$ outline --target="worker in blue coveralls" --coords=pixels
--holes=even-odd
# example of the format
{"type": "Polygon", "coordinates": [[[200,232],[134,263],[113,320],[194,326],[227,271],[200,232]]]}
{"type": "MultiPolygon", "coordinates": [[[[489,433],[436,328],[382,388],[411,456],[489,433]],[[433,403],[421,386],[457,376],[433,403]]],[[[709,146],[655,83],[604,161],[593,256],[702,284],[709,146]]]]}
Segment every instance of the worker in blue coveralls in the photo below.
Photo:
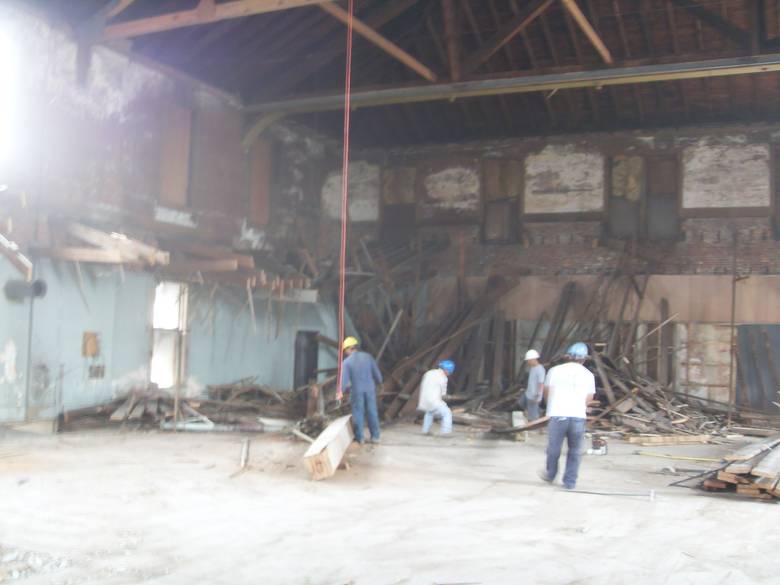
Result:
{"type": "Polygon", "coordinates": [[[369,353],[359,350],[359,341],[353,337],[348,337],[343,341],[342,348],[346,356],[343,362],[342,371],[342,388],[351,387],[350,400],[351,404],[355,438],[358,443],[364,444],[364,421],[367,416],[371,438],[370,442],[376,444],[380,442],[380,432],[376,398],[376,386],[382,384],[383,380],[375,359],[369,353]]]}

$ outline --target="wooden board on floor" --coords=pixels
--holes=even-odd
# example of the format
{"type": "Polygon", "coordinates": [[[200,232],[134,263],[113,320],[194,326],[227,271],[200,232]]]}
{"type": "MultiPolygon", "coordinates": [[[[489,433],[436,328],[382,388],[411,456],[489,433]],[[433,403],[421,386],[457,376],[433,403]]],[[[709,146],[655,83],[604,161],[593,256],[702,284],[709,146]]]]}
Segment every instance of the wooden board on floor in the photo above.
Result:
{"type": "Polygon", "coordinates": [[[531,422],[525,425],[517,427],[512,427],[504,429],[492,429],[492,432],[498,434],[508,434],[521,432],[530,430],[539,429],[545,426],[549,421],[551,417],[545,416],[531,422]]]}
{"type": "Polygon", "coordinates": [[[346,415],[330,423],[310,446],[304,455],[303,460],[312,480],[322,480],[334,475],[354,437],[351,421],[351,415],[346,415]]]}
{"type": "Polygon", "coordinates": [[[767,451],[780,444],[780,436],[776,435],[765,440],[749,444],[731,453],[728,454],[723,458],[727,461],[747,461],[767,451]]]}
{"type": "Polygon", "coordinates": [[[632,444],[651,445],[666,445],[689,444],[699,444],[708,443],[711,439],[711,435],[658,435],[654,436],[633,436],[628,438],[628,442],[632,444]]]}
{"type": "Polygon", "coordinates": [[[124,421],[133,409],[135,405],[136,401],[136,396],[131,394],[126,400],[120,407],[116,409],[110,417],[110,421],[124,421]]]}
{"type": "Polygon", "coordinates": [[[769,453],[754,467],[750,473],[755,476],[770,479],[774,479],[780,476],[780,447],[776,447],[769,453]]]}
{"type": "Polygon", "coordinates": [[[717,479],[728,483],[737,484],[750,484],[751,480],[740,475],[732,473],[727,472],[722,470],[717,472],[717,479]]]}

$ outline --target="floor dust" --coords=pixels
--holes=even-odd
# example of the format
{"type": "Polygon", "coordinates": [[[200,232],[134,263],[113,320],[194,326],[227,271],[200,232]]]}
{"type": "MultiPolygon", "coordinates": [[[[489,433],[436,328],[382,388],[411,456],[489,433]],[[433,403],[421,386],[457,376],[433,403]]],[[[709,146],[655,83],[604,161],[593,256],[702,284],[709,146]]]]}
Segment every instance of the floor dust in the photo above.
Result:
{"type": "MultiPolygon", "coordinates": [[[[778,508],[772,504],[715,497],[667,485],[677,477],[661,473],[664,467],[704,468],[707,464],[639,456],[635,446],[611,440],[608,455],[585,457],[579,488],[590,491],[629,492],[638,496],[609,496],[567,492],[536,478],[544,456],[544,435],[531,434],[527,443],[487,440],[462,434],[449,441],[419,435],[416,428],[401,425],[385,430],[382,446],[355,448],[349,453],[351,468],[324,482],[309,482],[300,460],[307,444],[276,435],[253,436],[249,470],[236,475],[243,436],[145,433],[90,432],[44,437],[4,435],[0,445],[0,478],[0,581],[32,585],[226,584],[379,585],[485,584],[591,585],[738,585],[775,583],[780,572],[778,508]]],[[[656,448],[659,452],[716,458],[731,446],[697,445],[656,448]]]]}

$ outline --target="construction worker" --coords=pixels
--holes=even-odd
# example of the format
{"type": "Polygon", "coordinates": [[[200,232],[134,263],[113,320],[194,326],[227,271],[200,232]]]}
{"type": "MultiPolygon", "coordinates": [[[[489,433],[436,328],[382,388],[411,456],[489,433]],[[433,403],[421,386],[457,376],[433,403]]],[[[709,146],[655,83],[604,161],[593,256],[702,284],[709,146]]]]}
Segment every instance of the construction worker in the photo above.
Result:
{"type": "MultiPolygon", "coordinates": [[[[367,415],[371,443],[379,443],[380,437],[380,432],[376,398],[376,386],[382,384],[383,379],[375,360],[370,354],[359,350],[359,343],[356,338],[351,336],[344,339],[342,349],[346,355],[342,367],[342,388],[351,387],[350,398],[355,439],[360,444],[364,444],[364,421],[367,415]]],[[[336,398],[341,399],[341,394],[336,398]]]]}
{"type": "Polygon", "coordinates": [[[540,418],[540,404],[543,394],[545,375],[545,368],[541,365],[539,353],[533,349],[529,349],[526,353],[524,358],[529,369],[528,379],[525,394],[525,404],[526,416],[529,422],[540,418]]]}
{"type": "Polygon", "coordinates": [[[546,469],[539,474],[544,481],[551,483],[555,480],[558,470],[558,464],[564,439],[567,441],[567,452],[566,467],[563,477],[563,484],[565,489],[575,489],[581,460],[582,441],[585,431],[587,405],[595,393],[595,377],[583,364],[588,356],[588,348],[585,343],[579,342],[570,346],[566,355],[567,362],[549,369],[545,383],[544,393],[547,400],[547,414],[550,418],[549,422],[546,469]]]}
{"type": "Polygon", "coordinates": [[[438,367],[430,370],[424,374],[421,382],[419,394],[418,410],[423,411],[424,415],[422,430],[423,434],[429,435],[434,419],[441,419],[441,425],[440,436],[447,437],[452,435],[452,412],[442,398],[447,394],[448,377],[455,371],[455,363],[450,360],[443,360],[438,363],[438,367]]]}

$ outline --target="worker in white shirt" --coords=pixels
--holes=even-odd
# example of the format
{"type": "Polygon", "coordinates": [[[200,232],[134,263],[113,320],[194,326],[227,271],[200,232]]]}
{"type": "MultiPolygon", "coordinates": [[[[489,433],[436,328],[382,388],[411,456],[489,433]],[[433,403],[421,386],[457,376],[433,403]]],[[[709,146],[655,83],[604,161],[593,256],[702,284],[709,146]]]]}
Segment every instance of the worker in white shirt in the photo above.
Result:
{"type": "Polygon", "coordinates": [[[452,430],[452,412],[442,398],[447,394],[448,377],[455,371],[455,363],[450,360],[439,361],[438,367],[430,370],[424,374],[421,383],[419,395],[418,410],[423,411],[424,415],[422,430],[423,434],[429,434],[434,419],[441,419],[441,425],[440,436],[451,436],[452,430]]]}
{"type": "Polygon", "coordinates": [[[585,431],[587,405],[595,393],[595,377],[583,364],[588,356],[588,348],[585,343],[579,342],[572,345],[567,351],[567,362],[552,368],[548,372],[544,390],[547,401],[547,415],[549,419],[546,470],[540,472],[540,476],[544,481],[552,483],[558,474],[558,464],[564,439],[566,439],[568,448],[563,483],[565,489],[575,489],[582,453],[582,442],[585,431]]]}
{"type": "Polygon", "coordinates": [[[525,360],[529,368],[529,371],[525,394],[525,406],[526,416],[529,422],[536,420],[540,418],[540,403],[542,399],[545,377],[545,368],[541,365],[539,353],[533,349],[529,349],[525,355],[525,360]]]}

